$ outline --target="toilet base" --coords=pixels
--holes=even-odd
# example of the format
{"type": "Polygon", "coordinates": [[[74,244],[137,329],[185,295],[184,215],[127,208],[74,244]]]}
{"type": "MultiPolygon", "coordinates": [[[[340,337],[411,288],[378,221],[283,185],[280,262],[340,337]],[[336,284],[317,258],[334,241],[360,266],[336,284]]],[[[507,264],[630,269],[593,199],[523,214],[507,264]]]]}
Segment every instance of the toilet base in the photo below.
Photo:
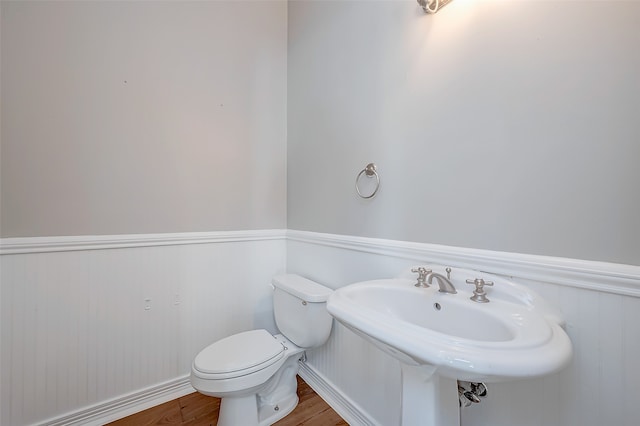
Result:
{"type": "Polygon", "coordinates": [[[274,406],[269,405],[265,405],[256,410],[256,395],[249,395],[244,397],[228,398],[223,398],[221,401],[219,415],[217,425],[222,426],[254,425],[261,426],[268,426],[273,424],[288,415],[294,410],[298,403],[297,393],[289,396],[274,406]]]}
{"type": "Polygon", "coordinates": [[[247,425],[258,425],[258,417],[256,409],[256,395],[249,395],[242,397],[234,397],[222,398],[220,405],[219,415],[217,425],[222,426],[247,425]]]}
{"type": "Polygon", "coordinates": [[[259,419],[258,426],[268,426],[273,424],[291,413],[297,406],[299,399],[296,394],[289,396],[277,404],[276,406],[266,405],[259,408],[259,419]]]}
{"type": "Polygon", "coordinates": [[[293,411],[298,404],[297,387],[297,374],[299,370],[299,360],[304,350],[296,346],[281,335],[274,336],[284,345],[287,351],[287,358],[279,369],[265,384],[255,391],[230,393],[223,396],[214,393],[209,395],[221,397],[218,426],[269,426],[281,419],[293,411]]]}
{"type": "Polygon", "coordinates": [[[217,426],[268,426],[273,424],[291,413],[297,406],[299,399],[295,390],[292,394],[286,395],[279,400],[271,404],[265,404],[258,406],[259,397],[253,394],[242,397],[226,397],[221,399],[217,426]]]}

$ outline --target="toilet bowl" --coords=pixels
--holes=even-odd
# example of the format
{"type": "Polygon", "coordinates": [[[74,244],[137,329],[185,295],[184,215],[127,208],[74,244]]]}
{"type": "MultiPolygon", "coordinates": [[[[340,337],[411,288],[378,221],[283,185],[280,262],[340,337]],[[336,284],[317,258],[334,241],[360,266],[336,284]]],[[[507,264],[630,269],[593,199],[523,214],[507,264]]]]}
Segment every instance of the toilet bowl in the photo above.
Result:
{"type": "Polygon", "coordinates": [[[191,384],[198,391],[206,395],[222,398],[217,426],[262,426],[271,425],[291,412],[298,404],[296,376],[299,368],[298,363],[305,350],[325,343],[331,331],[332,319],[326,310],[326,300],[333,290],[299,276],[288,274],[274,277],[274,312],[276,323],[282,334],[273,335],[263,329],[246,331],[222,339],[206,347],[193,360],[191,372],[191,384]]]}

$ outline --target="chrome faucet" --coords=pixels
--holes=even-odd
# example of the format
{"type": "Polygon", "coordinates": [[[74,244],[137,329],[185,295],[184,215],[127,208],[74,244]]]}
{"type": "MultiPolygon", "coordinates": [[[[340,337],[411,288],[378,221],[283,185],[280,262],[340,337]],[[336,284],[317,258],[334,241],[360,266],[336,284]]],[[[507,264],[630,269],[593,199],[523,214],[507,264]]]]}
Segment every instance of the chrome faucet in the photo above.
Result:
{"type": "Polygon", "coordinates": [[[440,292],[456,294],[457,292],[451,281],[446,277],[440,274],[431,271],[427,278],[427,283],[431,285],[434,277],[435,277],[438,283],[440,292]]]}
{"type": "Polygon", "coordinates": [[[481,303],[488,303],[490,300],[486,297],[486,293],[484,290],[484,286],[493,286],[493,282],[489,281],[485,281],[479,278],[472,280],[468,279],[465,283],[474,284],[476,287],[474,291],[473,295],[470,299],[476,302],[481,303]]]}
{"type": "Polygon", "coordinates": [[[428,275],[433,271],[424,267],[417,267],[419,268],[414,268],[410,271],[414,273],[418,273],[417,283],[416,281],[415,287],[429,287],[426,283],[426,279],[428,275]]]}

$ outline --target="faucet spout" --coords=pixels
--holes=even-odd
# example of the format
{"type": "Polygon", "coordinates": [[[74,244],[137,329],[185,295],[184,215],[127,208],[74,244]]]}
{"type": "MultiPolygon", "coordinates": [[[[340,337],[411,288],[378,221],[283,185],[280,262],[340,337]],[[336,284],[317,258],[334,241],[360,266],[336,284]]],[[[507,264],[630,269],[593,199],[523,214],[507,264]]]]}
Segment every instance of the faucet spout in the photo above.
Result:
{"type": "Polygon", "coordinates": [[[456,294],[457,292],[454,286],[450,280],[446,277],[440,274],[432,272],[428,275],[427,282],[428,284],[432,284],[433,278],[436,278],[437,282],[439,286],[439,291],[445,293],[456,294]]]}

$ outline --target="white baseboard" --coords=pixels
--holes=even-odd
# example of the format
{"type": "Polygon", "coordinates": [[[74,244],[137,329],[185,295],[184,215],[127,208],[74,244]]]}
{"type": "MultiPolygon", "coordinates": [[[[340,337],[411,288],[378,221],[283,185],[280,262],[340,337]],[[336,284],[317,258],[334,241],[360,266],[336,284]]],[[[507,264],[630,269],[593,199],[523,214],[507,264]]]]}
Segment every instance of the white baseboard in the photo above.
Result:
{"type": "Polygon", "coordinates": [[[100,426],[152,407],[195,392],[189,381],[189,376],[185,375],[169,381],[116,398],[61,416],[38,423],[37,426],[100,426]]]}
{"type": "Polygon", "coordinates": [[[299,362],[300,368],[299,375],[316,393],[351,426],[382,426],[371,418],[362,408],[351,399],[342,393],[328,380],[312,366],[304,362],[299,362]]]}
{"type": "MultiPolygon", "coordinates": [[[[100,426],[172,400],[186,395],[195,392],[189,381],[189,376],[187,375],[179,378],[92,406],[38,423],[32,426],[100,426]]],[[[299,374],[312,389],[320,396],[351,426],[382,426],[369,417],[361,408],[345,395],[340,392],[320,373],[308,364],[301,362],[299,374]]]]}

